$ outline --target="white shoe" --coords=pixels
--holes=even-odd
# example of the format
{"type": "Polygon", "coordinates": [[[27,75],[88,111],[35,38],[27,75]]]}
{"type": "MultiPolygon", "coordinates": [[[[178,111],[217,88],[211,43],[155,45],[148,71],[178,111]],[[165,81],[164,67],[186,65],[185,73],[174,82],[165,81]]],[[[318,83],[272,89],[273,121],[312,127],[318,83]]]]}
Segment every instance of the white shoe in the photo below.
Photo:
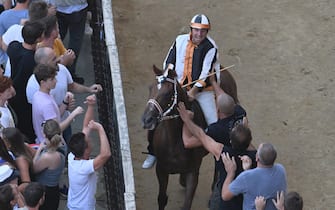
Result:
{"type": "Polygon", "coordinates": [[[142,166],[143,169],[148,169],[152,168],[156,161],[156,157],[150,154],[148,154],[147,157],[143,163],[142,166]]]}

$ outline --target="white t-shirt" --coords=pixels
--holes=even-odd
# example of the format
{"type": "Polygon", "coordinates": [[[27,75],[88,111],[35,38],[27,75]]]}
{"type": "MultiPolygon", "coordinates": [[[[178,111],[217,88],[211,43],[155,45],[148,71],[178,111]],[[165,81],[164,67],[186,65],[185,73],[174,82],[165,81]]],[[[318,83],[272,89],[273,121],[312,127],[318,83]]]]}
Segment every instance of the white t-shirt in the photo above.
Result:
{"type": "Polygon", "coordinates": [[[97,176],[94,170],[93,159],[87,160],[75,160],[73,154],[69,152],[68,159],[68,168],[69,188],[67,206],[70,210],[94,210],[96,201],[95,198],[97,180],[97,176]]]}
{"type": "MultiPolygon", "coordinates": [[[[67,67],[62,64],[58,64],[59,70],[56,76],[57,82],[55,88],[50,91],[51,96],[52,95],[56,102],[59,107],[61,105],[68,90],[68,85],[73,83],[73,80],[71,75],[67,67]]],[[[27,101],[32,104],[32,99],[34,94],[38,91],[40,86],[39,85],[33,73],[29,79],[27,83],[26,90],[27,101]]],[[[68,111],[65,111],[63,115],[61,117],[61,121],[62,121],[68,117],[69,113],[68,111]]]]}
{"type": "Polygon", "coordinates": [[[10,127],[15,127],[15,125],[13,117],[9,109],[5,103],[4,107],[0,107],[1,116],[0,120],[0,124],[5,128],[10,127]]]}
{"type": "MultiPolygon", "coordinates": [[[[12,41],[18,41],[23,43],[22,31],[23,25],[15,24],[14,24],[4,33],[2,37],[2,41],[8,46],[12,41]]],[[[7,59],[6,65],[5,67],[5,71],[4,75],[8,77],[12,76],[11,75],[11,70],[10,59],[7,59]]]]}
{"type": "Polygon", "coordinates": [[[29,210],[27,206],[22,207],[18,207],[17,204],[13,207],[13,210],[29,210]]]}
{"type": "Polygon", "coordinates": [[[23,25],[15,24],[14,24],[2,35],[2,39],[4,43],[8,46],[12,41],[17,41],[22,42],[24,41],[22,35],[22,31],[23,25]]]}

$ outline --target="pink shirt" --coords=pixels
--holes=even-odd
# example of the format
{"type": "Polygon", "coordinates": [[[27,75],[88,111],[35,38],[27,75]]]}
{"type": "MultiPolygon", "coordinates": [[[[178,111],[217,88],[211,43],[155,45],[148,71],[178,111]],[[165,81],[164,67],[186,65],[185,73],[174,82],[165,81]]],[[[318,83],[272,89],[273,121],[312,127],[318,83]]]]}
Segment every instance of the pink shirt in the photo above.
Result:
{"type": "Polygon", "coordinates": [[[38,91],[34,94],[32,102],[32,117],[34,130],[37,137],[36,142],[37,143],[41,143],[45,141],[43,133],[42,125],[45,121],[50,119],[54,119],[59,122],[61,122],[61,118],[59,109],[54,99],[51,95],[44,93],[40,91],[38,91]]]}

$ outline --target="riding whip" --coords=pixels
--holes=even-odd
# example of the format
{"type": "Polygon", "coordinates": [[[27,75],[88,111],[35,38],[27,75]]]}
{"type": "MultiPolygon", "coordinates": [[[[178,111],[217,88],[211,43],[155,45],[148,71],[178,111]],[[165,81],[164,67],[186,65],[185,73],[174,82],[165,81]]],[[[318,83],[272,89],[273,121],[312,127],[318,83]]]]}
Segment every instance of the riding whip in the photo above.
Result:
{"type": "MultiPolygon", "coordinates": [[[[202,80],[207,78],[208,77],[216,74],[218,72],[215,72],[211,73],[204,77],[199,79],[187,84],[183,85],[182,88],[186,87],[195,83],[202,80]]],[[[227,67],[225,67],[219,70],[219,72],[229,69],[235,66],[234,64],[232,65],[231,65],[227,67]]]]}

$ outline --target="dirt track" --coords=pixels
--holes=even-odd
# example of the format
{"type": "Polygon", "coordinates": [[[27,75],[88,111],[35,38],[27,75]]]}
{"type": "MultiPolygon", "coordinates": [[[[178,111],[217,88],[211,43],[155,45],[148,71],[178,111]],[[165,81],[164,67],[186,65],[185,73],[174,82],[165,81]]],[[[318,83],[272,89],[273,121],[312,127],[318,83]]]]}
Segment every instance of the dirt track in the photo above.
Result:
{"type": "MultiPolygon", "coordinates": [[[[287,170],[289,189],[298,191],[304,198],[305,210],[316,209],[335,209],[335,186],[334,175],[335,165],[333,161],[335,156],[334,139],[334,84],[335,74],[333,70],[335,62],[335,1],[323,0],[257,0],[186,0],[182,1],[172,0],[167,1],[159,0],[113,0],[113,7],[116,35],[119,51],[126,104],[135,177],[137,210],[158,209],[156,200],[158,188],[154,170],[142,170],[141,165],[145,156],[140,153],[146,150],[146,132],[141,127],[140,118],[147,100],[149,82],[152,77],[151,64],[161,65],[169,47],[178,33],[188,32],[188,24],[193,15],[200,12],[208,15],[212,24],[210,35],[218,43],[221,63],[227,66],[235,63],[238,67],[232,70],[237,81],[240,100],[247,111],[256,146],[263,141],[272,142],[277,148],[279,153],[278,162],[283,163],[287,170]]],[[[213,160],[209,155],[201,168],[200,181],[193,204],[193,210],[201,210],[206,209],[211,179],[213,160]]],[[[169,201],[166,209],[180,209],[183,197],[183,191],[174,176],[170,180],[168,191],[169,201]]]]}

